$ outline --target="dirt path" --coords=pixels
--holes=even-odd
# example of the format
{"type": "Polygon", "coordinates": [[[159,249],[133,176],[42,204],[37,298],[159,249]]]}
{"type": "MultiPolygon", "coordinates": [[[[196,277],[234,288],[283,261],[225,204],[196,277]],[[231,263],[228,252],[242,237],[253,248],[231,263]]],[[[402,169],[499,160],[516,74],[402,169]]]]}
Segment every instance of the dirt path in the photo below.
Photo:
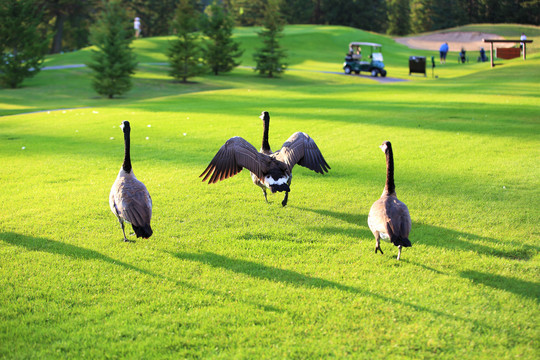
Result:
{"type": "MultiPolygon", "coordinates": [[[[459,52],[463,46],[463,48],[468,51],[477,51],[481,48],[489,49],[489,44],[484,43],[482,39],[504,39],[503,37],[493,34],[478,32],[443,32],[439,33],[420,36],[416,36],[397,38],[394,41],[414,49],[420,49],[438,51],[442,43],[448,42],[450,51],[459,52]]],[[[515,44],[508,43],[510,44],[501,44],[497,47],[511,47],[515,44]]]]}

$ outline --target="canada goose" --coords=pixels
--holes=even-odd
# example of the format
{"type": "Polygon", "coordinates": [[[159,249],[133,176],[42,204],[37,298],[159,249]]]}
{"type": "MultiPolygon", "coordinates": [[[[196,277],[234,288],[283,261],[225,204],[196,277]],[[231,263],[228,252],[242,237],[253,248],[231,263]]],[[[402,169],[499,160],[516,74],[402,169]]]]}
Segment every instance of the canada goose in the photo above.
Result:
{"type": "Polygon", "coordinates": [[[203,182],[207,180],[209,184],[234,176],[244,168],[250,170],[253,182],[262,188],[265,199],[268,203],[266,188],[270,189],[272,193],[286,191],[282,205],[286,207],[292,178],[292,170],[295,164],[303,166],[318,173],[324,174],[330,168],[313,139],[303,132],[297,132],[290,136],[279,151],[273,153],[268,142],[269,125],[270,117],[268,111],[263,111],[260,117],[263,121],[264,128],[262,146],[259,153],[256,148],[241,137],[230,138],[219,150],[200,177],[204,177],[203,182]]]}
{"type": "Polygon", "coordinates": [[[111,210],[117,217],[121,225],[124,237],[124,241],[129,241],[126,236],[124,228],[124,221],[131,223],[137,237],[148,238],[153,234],[150,223],[152,212],[152,201],[149,192],[143,183],[136,179],[132,169],[130,154],[130,132],[131,130],[129,121],[123,121],[121,125],[124,134],[125,150],[125,154],[124,161],[117,177],[111,189],[109,200],[111,210]]]}
{"type": "Polygon", "coordinates": [[[375,254],[378,250],[383,254],[380,244],[380,239],[393,243],[398,249],[397,261],[400,258],[402,246],[407,247],[412,247],[411,243],[408,238],[411,227],[411,218],[407,206],[396,198],[394,179],[394,164],[392,148],[390,141],[385,141],[380,147],[386,156],[387,174],[385,187],[380,199],[377,200],[371,207],[368,218],[368,225],[375,237],[376,243],[375,254]]]}

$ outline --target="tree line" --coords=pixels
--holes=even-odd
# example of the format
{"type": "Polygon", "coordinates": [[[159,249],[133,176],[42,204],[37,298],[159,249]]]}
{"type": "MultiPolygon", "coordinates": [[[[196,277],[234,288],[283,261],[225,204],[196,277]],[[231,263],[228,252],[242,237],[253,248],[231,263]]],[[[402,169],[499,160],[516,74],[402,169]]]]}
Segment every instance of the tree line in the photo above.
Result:
{"type": "MultiPolygon", "coordinates": [[[[200,13],[193,0],[179,0],[173,13],[171,24],[175,36],[169,42],[166,54],[169,59],[169,75],[178,81],[186,83],[188,79],[208,72],[218,75],[232,70],[239,65],[238,59],[244,52],[233,38],[234,18],[223,2],[215,0],[200,13]]],[[[105,2],[89,30],[89,41],[94,47],[87,65],[92,71],[92,86],[97,93],[112,98],[128,91],[132,87],[131,77],[135,72],[137,65],[136,57],[130,45],[134,37],[139,35],[139,31],[134,31],[134,22],[121,0],[110,0],[105,2]]],[[[41,70],[48,43],[53,35],[40,34],[39,27],[43,14],[34,5],[33,0],[4,0],[0,5],[0,19],[6,19],[0,23],[0,84],[12,88],[18,87],[25,78],[36,75],[41,70]]],[[[279,11],[279,0],[268,0],[263,9],[264,18],[262,30],[258,32],[262,46],[254,51],[253,58],[256,64],[255,71],[264,76],[271,77],[278,75],[286,69],[285,59],[287,54],[278,42],[285,22],[279,11]]]]}
{"type": "MultiPolygon", "coordinates": [[[[540,0],[258,0],[1,0],[0,5],[0,80],[5,86],[16,87],[24,78],[38,73],[45,54],[73,50],[98,43],[100,29],[103,25],[103,14],[107,12],[112,1],[121,9],[125,39],[133,36],[133,19],[138,16],[141,20],[142,37],[176,34],[178,38],[168,52],[171,66],[174,70],[170,75],[185,82],[188,77],[196,76],[209,68],[216,74],[229,70],[238,65],[235,60],[242,52],[231,38],[233,26],[264,26],[260,34],[264,46],[255,51],[256,71],[269,76],[282,72],[287,66],[284,62],[285,52],[279,46],[278,40],[284,24],[322,24],[350,26],[370,31],[400,35],[437,30],[472,23],[509,23],[538,24],[540,20],[540,0]],[[197,47],[202,33],[207,39],[203,48],[197,47]]],[[[126,69],[133,69],[135,61],[126,58],[126,69]]],[[[114,43],[121,48],[126,47],[118,41],[114,43]]],[[[119,36],[118,25],[114,36],[119,36]]],[[[102,41],[108,41],[102,33],[102,41]]]]}
{"type": "MultiPolygon", "coordinates": [[[[286,24],[321,24],[350,26],[370,31],[400,35],[438,30],[471,23],[501,23],[540,24],[540,0],[281,0],[278,6],[286,24]]],[[[54,53],[79,49],[90,44],[89,29],[103,9],[107,1],[99,0],[31,0],[40,15],[40,32],[50,37],[49,53],[54,53]]],[[[175,28],[173,19],[180,0],[121,0],[122,6],[133,19],[137,15],[141,20],[143,37],[171,35],[175,28]]],[[[218,0],[233,17],[235,26],[263,25],[265,9],[268,0],[218,0]]],[[[191,4],[197,12],[202,13],[214,0],[190,0],[191,4]]]]}

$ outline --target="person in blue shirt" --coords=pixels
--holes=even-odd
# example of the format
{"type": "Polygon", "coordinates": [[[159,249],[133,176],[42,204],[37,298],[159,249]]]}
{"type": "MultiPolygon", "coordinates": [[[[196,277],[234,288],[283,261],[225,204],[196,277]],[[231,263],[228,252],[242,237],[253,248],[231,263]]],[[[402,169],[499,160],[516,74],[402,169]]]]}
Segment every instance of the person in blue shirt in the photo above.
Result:
{"type": "Polygon", "coordinates": [[[446,57],[449,50],[449,47],[447,42],[445,42],[445,43],[441,45],[440,50],[440,62],[441,64],[445,64],[446,62],[446,57]]]}
{"type": "Polygon", "coordinates": [[[478,59],[479,62],[483,62],[487,61],[487,59],[485,51],[483,47],[480,50],[480,57],[478,59]]]}

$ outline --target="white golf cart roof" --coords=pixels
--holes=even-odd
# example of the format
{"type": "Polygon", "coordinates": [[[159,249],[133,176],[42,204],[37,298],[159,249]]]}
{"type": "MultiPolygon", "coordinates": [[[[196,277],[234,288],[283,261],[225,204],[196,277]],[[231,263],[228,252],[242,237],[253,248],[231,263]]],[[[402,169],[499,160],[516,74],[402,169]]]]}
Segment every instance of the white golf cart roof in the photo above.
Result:
{"type": "Polygon", "coordinates": [[[381,44],[366,42],[351,42],[349,45],[350,49],[353,46],[365,46],[382,47],[382,45],[381,44]]]}

